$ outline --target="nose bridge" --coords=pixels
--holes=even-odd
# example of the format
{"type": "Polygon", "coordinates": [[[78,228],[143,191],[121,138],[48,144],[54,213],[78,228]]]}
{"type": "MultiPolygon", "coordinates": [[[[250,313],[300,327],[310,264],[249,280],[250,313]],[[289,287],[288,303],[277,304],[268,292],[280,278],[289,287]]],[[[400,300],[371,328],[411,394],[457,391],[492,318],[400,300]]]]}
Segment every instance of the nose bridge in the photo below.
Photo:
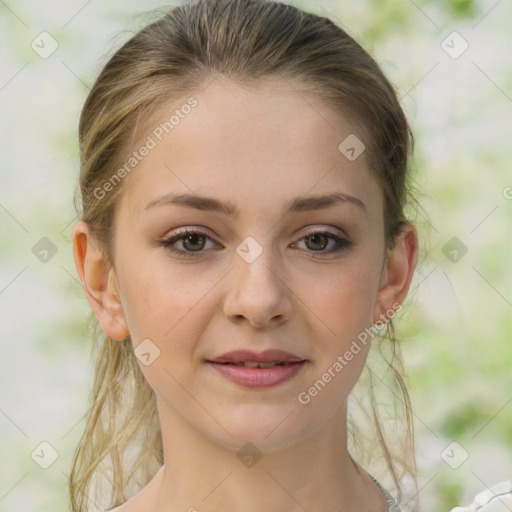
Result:
{"type": "Polygon", "coordinates": [[[276,280],[282,285],[281,279],[276,279],[282,266],[276,258],[272,244],[272,240],[270,236],[265,235],[263,236],[248,236],[236,247],[237,258],[235,258],[237,270],[237,279],[247,280],[252,284],[260,282],[262,286],[269,285],[276,280]]]}
{"type": "Polygon", "coordinates": [[[272,245],[270,236],[255,237],[249,236],[237,246],[229,298],[226,302],[225,313],[232,317],[246,317],[251,323],[262,325],[269,321],[276,316],[282,319],[288,316],[291,306],[286,280],[283,275],[283,267],[276,257],[272,245]]]}

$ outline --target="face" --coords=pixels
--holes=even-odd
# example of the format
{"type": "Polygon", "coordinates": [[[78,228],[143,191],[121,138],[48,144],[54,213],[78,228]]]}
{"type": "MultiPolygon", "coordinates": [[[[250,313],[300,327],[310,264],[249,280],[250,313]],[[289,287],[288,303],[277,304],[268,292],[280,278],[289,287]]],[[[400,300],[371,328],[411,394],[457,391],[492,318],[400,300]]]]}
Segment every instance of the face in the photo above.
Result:
{"type": "Polygon", "coordinates": [[[345,400],[360,375],[370,344],[358,343],[359,351],[349,360],[343,356],[358,338],[378,317],[388,274],[385,268],[383,194],[368,168],[364,153],[352,162],[337,148],[348,135],[357,133],[349,121],[283,83],[271,82],[257,88],[243,88],[219,78],[195,96],[198,104],[159,140],[153,131],[181,105],[173,104],[159,114],[148,133],[156,144],[123,182],[124,189],[115,213],[115,269],[110,270],[121,306],[118,312],[129,332],[135,349],[144,341],[151,365],[139,364],[166,415],[215,442],[236,448],[250,440],[262,449],[276,450],[308,438],[345,414],[345,400]],[[233,373],[251,374],[243,384],[225,376],[212,361],[231,351],[247,350],[259,353],[271,349],[284,350],[300,360],[291,377],[269,386],[254,385],[255,371],[276,376],[278,372],[262,369],[228,370],[233,373]],[[171,195],[190,195],[195,201],[171,202],[171,195]],[[315,392],[307,392],[327,371],[330,375],[315,392]],[[332,201],[314,202],[306,199],[331,196],[332,201]],[[216,202],[198,201],[204,196],[216,202]]]}

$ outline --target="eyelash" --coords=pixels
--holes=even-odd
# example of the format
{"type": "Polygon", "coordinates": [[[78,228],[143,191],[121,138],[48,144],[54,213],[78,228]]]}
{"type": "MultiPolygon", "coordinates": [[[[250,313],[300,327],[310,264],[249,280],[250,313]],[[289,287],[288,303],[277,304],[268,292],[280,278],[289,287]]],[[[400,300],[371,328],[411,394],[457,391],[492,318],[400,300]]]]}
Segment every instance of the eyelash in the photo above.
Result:
{"type": "MultiPolygon", "coordinates": [[[[212,240],[210,236],[203,232],[198,230],[185,229],[185,230],[171,237],[160,242],[161,245],[165,247],[165,249],[175,254],[180,257],[195,257],[194,255],[204,252],[203,250],[197,251],[183,251],[172,247],[173,244],[192,235],[200,235],[212,240]]],[[[304,235],[300,240],[316,235],[325,235],[336,242],[337,246],[327,251],[324,250],[320,251],[309,251],[314,253],[317,252],[330,254],[340,252],[349,248],[353,245],[353,242],[328,231],[316,230],[318,231],[312,231],[304,235]]],[[[317,258],[322,256],[312,256],[317,258]]]]}

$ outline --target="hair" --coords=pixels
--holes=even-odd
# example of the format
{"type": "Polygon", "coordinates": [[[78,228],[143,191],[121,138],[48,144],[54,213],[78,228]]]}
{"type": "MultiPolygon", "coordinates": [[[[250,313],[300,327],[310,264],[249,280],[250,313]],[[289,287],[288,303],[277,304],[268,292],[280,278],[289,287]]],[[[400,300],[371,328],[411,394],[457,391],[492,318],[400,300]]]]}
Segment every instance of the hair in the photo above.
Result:
{"type": "MultiPolygon", "coordinates": [[[[82,209],[74,202],[80,219],[87,224],[91,234],[99,243],[109,264],[114,268],[114,210],[123,187],[117,186],[99,200],[95,192],[126,159],[125,155],[144,131],[148,121],[163,105],[188,97],[217,76],[223,76],[240,85],[250,86],[267,80],[284,80],[323,102],[335,111],[349,116],[366,148],[364,156],[373,175],[380,185],[384,199],[384,231],[386,248],[392,248],[406,219],[405,210],[412,197],[408,178],[413,145],[413,136],[395,90],[372,57],[349,35],[331,20],[284,3],[266,0],[201,0],[174,7],[136,33],[112,55],[98,76],[84,104],[79,122],[80,164],[79,191],[82,209]]],[[[130,489],[138,490],[149,482],[164,462],[162,440],[155,395],[140,369],[129,337],[116,342],[105,335],[92,314],[91,323],[93,338],[92,353],[95,361],[94,382],[88,405],[85,430],[74,453],[69,483],[72,512],[87,510],[87,501],[95,501],[91,490],[108,481],[110,508],[125,502],[130,496],[130,489]]],[[[385,332],[391,351],[391,360],[385,362],[392,378],[393,396],[402,410],[404,431],[400,452],[387,440],[385,426],[374,396],[372,372],[367,393],[370,403],[368,414],[375,431],[365,441],[375,444],[369,451],[380,454],[386,469],[392,476],[400,502],[402,477],[409,474],[416,480],[412,411],[406,385],[400,348],[390,319],[385,332]]],[[[363,457],[365,443],[349,417],[349,440],[363,457]]]]}

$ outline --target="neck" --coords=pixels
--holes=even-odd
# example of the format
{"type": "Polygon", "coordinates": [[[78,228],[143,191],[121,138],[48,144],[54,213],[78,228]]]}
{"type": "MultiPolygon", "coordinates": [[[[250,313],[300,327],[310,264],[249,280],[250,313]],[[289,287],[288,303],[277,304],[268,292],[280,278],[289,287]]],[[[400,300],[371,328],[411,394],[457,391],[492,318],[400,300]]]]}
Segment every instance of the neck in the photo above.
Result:
{"type": "Polygon", "coordinates": [[[346,428],[346,408],[326,424],[320,431],[287,447],[270,451],[252,453],[248,450],[227,447],[206,438],[184,423],[166,407],[159,403],[159,412],[163,435],[163,442],[165,463],[154,483],[151,510],[157,512],[187,511],[192,512],[239,512],[282,511],[297,512],[307,510],[318,510],[352,512],[363,510],[378,512],[387,510],[384,498],[366,473],[352,459],[347,449],[346,428]]]}

